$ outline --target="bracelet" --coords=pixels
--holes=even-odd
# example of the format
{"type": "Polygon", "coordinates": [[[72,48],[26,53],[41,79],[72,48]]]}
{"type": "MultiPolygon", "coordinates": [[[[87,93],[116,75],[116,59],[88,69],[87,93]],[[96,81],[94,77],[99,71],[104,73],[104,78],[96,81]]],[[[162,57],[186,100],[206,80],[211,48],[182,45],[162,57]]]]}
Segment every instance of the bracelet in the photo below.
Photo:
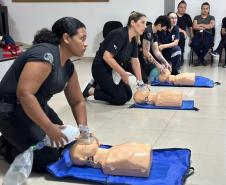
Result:
{"type": "Polygon", "coordinates": [[[144,84],[145,83],[141,80],[137,80],[137,85],[139,86],[143,86],[144,84]]]}
{"type": "Polygon", "coordinates": [[[89,128],[85,125],[83,124],[79,124],[79,128],[80,132],[89,132],[89,128]]]}

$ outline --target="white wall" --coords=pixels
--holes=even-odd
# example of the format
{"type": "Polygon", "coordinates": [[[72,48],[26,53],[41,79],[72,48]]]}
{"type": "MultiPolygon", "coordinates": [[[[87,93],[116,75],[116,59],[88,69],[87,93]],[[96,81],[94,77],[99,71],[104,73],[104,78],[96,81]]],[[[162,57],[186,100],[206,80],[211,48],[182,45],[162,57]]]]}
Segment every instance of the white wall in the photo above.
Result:
{"type": "Polygon", "coordinates": [[[16,41],[19,41],[27,43],[31,43],[35,32],[41,28],[46,27],[50,28],[54,21],[64,16],[72,16],[77,18],[86,24],[88,33],[88,42],[89,46],[86,52],[85,56],[93,56],[98,48],[99,44],[102,39],[102,35],[101,31],[105,22],[111,20],[119,20],[126,24],[129,13],[133,10],[139,11],[146,14],[152,22],[159,15],[164,13],[164,0],[142,0],[142,4],[140,0],[111,0],[108,2],[99,2],[93,3],[89,2],[83,3],[20,3],[14,3],[9,0],[3,0],[4,4],[8,7],[9,20],[10,34],[14,37],[16,41]]]}
{"type": "MultiPolygon", "coordinates": [[[[220,35],[221,25],[222,18],[226,16],[226,1],[224,0],[207,0],[210,4],[210,14],[214,16],[215,16],[216,24],[216,29],[215,44],[215,48],[217,47],[220,39],[220,35]]],[[[188,0],[186,1],[188,5],[187,8],[187,12],[192,18],[193,19],[196,15],[200,14],[201,10],[201,4],[204,2],[206,2],[206,0],[188,0]]],[[[190,49],[188,46],[188,44],[186,44],[185,53],[185,58],[188,58],[189,53],[190,49]]],[[[177,6],[180,1],[181,0],[175,0],[175,10],[177,10],[177,6]]]]}

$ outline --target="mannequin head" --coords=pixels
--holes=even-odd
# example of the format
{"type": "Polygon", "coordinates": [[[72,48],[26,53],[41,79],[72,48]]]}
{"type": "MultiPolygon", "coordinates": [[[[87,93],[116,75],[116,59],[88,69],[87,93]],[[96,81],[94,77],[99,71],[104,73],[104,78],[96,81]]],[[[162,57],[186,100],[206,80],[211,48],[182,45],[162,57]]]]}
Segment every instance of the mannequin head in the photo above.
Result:
{"type": "Polygon", "coordinates": [[[176,79],[176,75],[170,75],[169,78],[169,80],[167,80],[171,83],[174,83],[176,79]]]}
{"type": "Polygon", "coordinates": [[[162,82],[168,82],[169,80],[169,79],[171,72],[167,69],[165,69],[163,74],[162,72],[159,76],[159,81],[162,82]]]}
{"type": "Polygon", "coordinates": [[[143,104],[145,103],[150,104],[154,104],[155,98],[155,94],[153,93],[149,90],[137,90],[134,94],[133,98],[136,103],[143,104]]]}
{"type": "Polygon", "coordinates": [[[73,162],[75,164],[79,166],[83,166],[89,163],[90,158],[92,158],[96,153],[99,147],[99,144],[95,138],[91,144],[78,143],[80,142],[75,143],[71,148],[70,153],[71,159],[73,162]]]}

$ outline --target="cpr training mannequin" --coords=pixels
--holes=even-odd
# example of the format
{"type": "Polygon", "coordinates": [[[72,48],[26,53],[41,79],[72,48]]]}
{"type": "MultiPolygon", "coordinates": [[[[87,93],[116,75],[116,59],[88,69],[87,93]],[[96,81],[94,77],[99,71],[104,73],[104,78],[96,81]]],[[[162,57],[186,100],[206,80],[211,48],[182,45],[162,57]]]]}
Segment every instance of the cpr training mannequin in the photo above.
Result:
{"type": "Polygon", "coordinates": [[[104,174],[113,175],[126,176],[145,177],[149,176],[152,159],[151,156],[151,146],[144,144],[136,143],[134,142],[117,145],[112,147],[108,149],[104,148],[99,148],[99,144],[97,140],[92,137],[89,143],[79,141],[74,144],[71,148],[70,153],[71,159],[75,165],[82,166],[86,165],[91,166],[95,168],[101,168],[104,174]]]}
{"type": "Polygon", "coordinates": [[[133,98],[136,103],[143,104],[149,104],[158,106],[177,107],[181,107],[182,105],[183,95],[182,97],[182,92],[175,90],[163,90],[156,93],[150,92],[152,91],[148,88],[141,90],[137,90],[134,94],[133,98]]]}
{"type": "Polygon", "coordinates": [[[176,75],[170,75],[170,71],[167,69],[166,68],[163,74],[162,72],[159,76],[159,81],[162,82],[168,82],[172,83],[176,85],[194,85],[195,81],[195,73],[183,73],[176,75]]]}

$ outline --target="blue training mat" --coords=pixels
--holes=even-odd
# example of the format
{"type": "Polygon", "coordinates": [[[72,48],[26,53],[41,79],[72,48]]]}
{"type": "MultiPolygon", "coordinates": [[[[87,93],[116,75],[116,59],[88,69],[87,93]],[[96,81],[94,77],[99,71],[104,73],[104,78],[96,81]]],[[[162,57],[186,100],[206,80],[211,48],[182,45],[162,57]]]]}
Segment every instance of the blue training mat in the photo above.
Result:
{"type": "Polygon", "coordinates": [[[195,84],[193,86],[183,85],[175,85],[171,83],[167,82],[160,82],[159,80],[155,80],[151,82],[151,86],[165,86],[180,87],[199,87],[208,88],[212,88],[216,85],[220,85],[220,83],[219,82],[215,82],[212,80],[211,80],[208,78],[200,76],[196,76],[195,79],[195,84]]]}
{"type": "MultiPolygon", "coordinates": [[[[161,149],[153,150],[153,160],[149,178],[142,178],[122,176],[117,176],[107,175],[103,174],[101,169],[97,169],[90,167],[80,167],[72,165],[72,162],[70,158],[69,150],[70,146],[64,150],[62,154],[62,158],[58,161],[48,166],[47,169],[52,175],[58,178],[63,179],[61,178],[71,177],[76,179],[83,180],[105,184],[114,184],[137,185],[183,185],[187,177],[194,173],[194,168],[191,168],[190,165],[191,151],[188,149],[161,149]]],[[[105,145],[101,145],[102,148],[109,148],[112,146],[105,145]]]]}
{"type": "Polygon", "coordinates": [[[135,108],[150,109],[163,109],[178,110],[193,110],[198,111],[199,109],[195,107],[194,106],[194,101],[192,100],[183,100],[182,102],[182,106],[180,107],[174,107],[158,106],[146,104],[138,104],[136,103],[130,106],[129,108],[135,108]]]}

